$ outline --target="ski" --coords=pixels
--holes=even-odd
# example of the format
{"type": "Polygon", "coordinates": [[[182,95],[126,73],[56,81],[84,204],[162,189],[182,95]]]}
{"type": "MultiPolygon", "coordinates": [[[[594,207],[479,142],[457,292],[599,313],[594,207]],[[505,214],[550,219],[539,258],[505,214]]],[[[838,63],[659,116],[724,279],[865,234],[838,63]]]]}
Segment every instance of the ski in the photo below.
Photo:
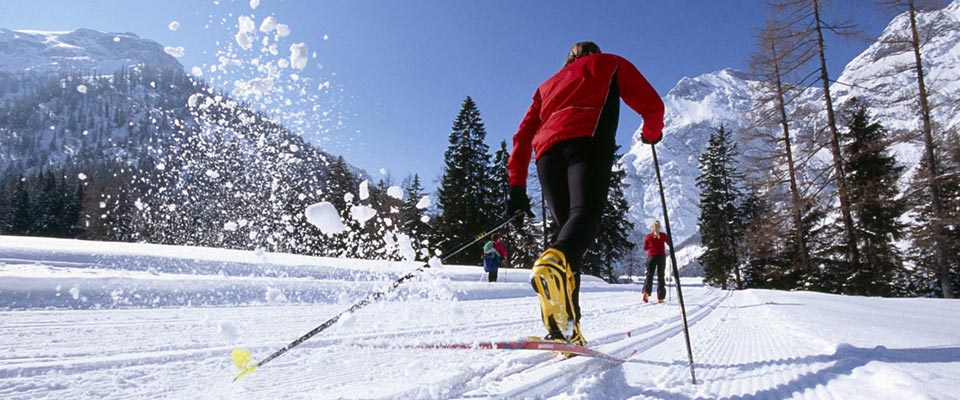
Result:
{"type": "Polygon", "coordinates": [[[461,343],[443,343],[411,344],[401,345],[393,344],[384,347],[395,348],[442,349],[500,350],[521,350],[550,351],[568,355],[574,355],[608,360],[623,363],[627,360],[590,348],[568,343],[547,340],[537,337],[529,337],[516,340],[461,343]]]}

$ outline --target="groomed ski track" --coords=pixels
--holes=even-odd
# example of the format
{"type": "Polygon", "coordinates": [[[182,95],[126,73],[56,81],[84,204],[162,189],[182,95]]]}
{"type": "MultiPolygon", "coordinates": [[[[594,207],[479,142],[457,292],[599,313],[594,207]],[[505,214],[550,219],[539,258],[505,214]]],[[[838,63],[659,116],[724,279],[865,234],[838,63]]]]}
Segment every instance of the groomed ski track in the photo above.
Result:
{"type": "MultiPolygon", "coordinates": [[[[626,363],[580,357],[564,360],[545,352],[520,351],[381,348],[384,343],[455,341],[513,336],[514,332],[535,332],[539,327],[526,310],[535,307],[533,299],[521,298],[456,302],[455,306],[429,301],[393,302],[373,305],[327,335],[321,335],[236,383],[231,385],[230,344],[222,343],[223,330],[233,330],[257,357],[268,354],[321,318],[340,309],[336,306],[300,306],[182,309],[0,312],[0,337],[9,338],[0,347],[0,398],[218,398],[241,399],[276,398],[456,398],[477,399],[510,398],[756,398],[845,398],[850,392],[831,393],[830,384],[843,386],[845,376],[879,372],[876,387],[851,388],[880,399],[923,395],[905,384],[916,378],[883,361],[924,362],[922,352],[940,351],[942,374],[927,375],[928,379],[950,379],[960,358],[957,347],[911,351],[837,343],[827,332],[810,329],[809,321],[793,321],[784,309],[803,307],[803,303],[764,301],[765,291],[729,292],[711,288],[690,287],[685,289],[699,384],[691,385],[676,304],[643,304],[635,291],[584,293],[584,331],[592,347],[628,359],[626,363]],[[435,313],[435,323],[400,327],[416,313],[435,313]],[[457,327],[452,320],[461,318],[466,322],[457,327]]],[[[797,299],[826,296],[798,292],[797,299]]],[[[953,398],[951,392],[929,398],[953,398]]]]}

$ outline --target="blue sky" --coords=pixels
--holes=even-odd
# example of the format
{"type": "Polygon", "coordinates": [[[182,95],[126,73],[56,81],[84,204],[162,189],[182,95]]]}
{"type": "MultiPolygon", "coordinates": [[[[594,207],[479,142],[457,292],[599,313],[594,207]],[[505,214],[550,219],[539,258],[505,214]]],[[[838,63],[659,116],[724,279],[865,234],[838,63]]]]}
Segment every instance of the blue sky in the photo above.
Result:
{"type": "MultiPolygon", "coordinates": [[[[292,29],[283,44],[304,42],[317,55],[302,75],[329,82],[334,89],[319,95],[324,108],[339,116],[334,130],[304,132],[304,136],[324,149],[339,154],[378,178],[380,169],[388,169],[396,183],[413,172],[420,175],[428,189],[434,187],[442,171],[448,133],[466,95],[474,98],[481,112],[491,148],[510,141],[537,85],[558,70],[570,46],[576,41],[593,40],[605,51],[622,55],[633,62],[663,96],[681,79],[726,68],[745,69],[754,44],[753,36],[767,16],[765,2],[749,0],[654,1],[628,0],[554,0],[548,1],[486,0],[336,0],[300,1],[261,0],[254,10],[249,0],[143,1],[111,0],[5,0],[0,3],[0,27],[12,29],[67,30],[84,27],[109,32],[131,32],[164,45],[185,47],[180,62],[187,68],[217,64],[215,53],[233,42],[239,15],[250,15],[258,23],[270,14],[292,29]],[[181,23],[177,31],[168,28],[172,20],[181,23]]],[[[867,37],[876,37],[890,16],[871,11],[867,2],[839,0],[843,15],[856,15],[867,37]]],[[[845,64],[868,45],[866,40],[847,42],[828,39],[831,75],[837,76],[845,64]]],[[[642,120],[624,106],[617,141],[625,147],[642,120]]]]}

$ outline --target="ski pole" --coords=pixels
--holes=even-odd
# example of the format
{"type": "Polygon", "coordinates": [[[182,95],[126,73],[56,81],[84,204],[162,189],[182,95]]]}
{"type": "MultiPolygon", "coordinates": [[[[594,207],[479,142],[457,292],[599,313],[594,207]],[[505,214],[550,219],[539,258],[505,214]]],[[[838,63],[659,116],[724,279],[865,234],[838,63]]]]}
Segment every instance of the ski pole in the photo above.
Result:
{"type": "MultiPolygon", "coordinates": [[[[248,350],[237,348],[232,353],[233,360],[239,371],[233,380],[234,382],[274,359],[333,325],[345,314],[352,313],[368,305],[394,290],[404,282],[416,276],[430,266],[429,262],[425,264],[394,281],[388,288],[375,292],[353,305],[348,309],[332,317],[325,322],[258,362],[254,363],[251,354],[248,350]]],[[[521,214],[515,214],[506,217],[481,233],[440,254],[440,262],[444,261],[506,225],[521,214]]]]}
{"type": "Polygon", "coordinates": [[[675,280],[677,294],[681,312],[683,329],[685,337],[687,353],[688,353],[691,377],[691,382],[696,385],[694,366],[694,362],[691,345],[687,319],[679,276],[679,272],[675,255],[673,241],[673,236],[670,227],[660,169],[656,152],[655,145],[651,144],[652,154],[655,167],[661,200],[662,205],[662,209],[667,236],[670,248],[670,254],[673,276],[675,280]]]}

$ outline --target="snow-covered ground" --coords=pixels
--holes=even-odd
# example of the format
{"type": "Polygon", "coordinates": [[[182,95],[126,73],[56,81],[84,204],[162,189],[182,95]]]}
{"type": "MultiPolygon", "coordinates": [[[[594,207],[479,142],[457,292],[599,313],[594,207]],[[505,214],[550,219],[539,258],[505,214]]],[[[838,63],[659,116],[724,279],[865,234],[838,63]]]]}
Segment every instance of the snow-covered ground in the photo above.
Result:
{"type": "Polygon", "coordinates": [[[259,360],[419,265],[211,249],[0,236],[0,399],[202,398],[227,399],[322,398],[465,398],[690,399],[694,398],[929,399],[960,398],[960,302],[955,300],[866,298],[765,290],[723,291],[690,281],[683,286],[691,334],[697,384],[692,384],[675,291],[664,305],[642,303],[638,285],[612,285],[586,278],[582,296],[584,334],[592,347],[628,359],[626,363],[580,357],[563,359],[538,351],[416,349],[409,345],[504,340],[542,333],[536,304],[524,270],[501,271],[501,283],[485,283],[479,267],[447,266],[430,268],[387,298],[366,307],[234,384],[235,368],[229,355],[234,348],[247,348],[259,360]]]}

